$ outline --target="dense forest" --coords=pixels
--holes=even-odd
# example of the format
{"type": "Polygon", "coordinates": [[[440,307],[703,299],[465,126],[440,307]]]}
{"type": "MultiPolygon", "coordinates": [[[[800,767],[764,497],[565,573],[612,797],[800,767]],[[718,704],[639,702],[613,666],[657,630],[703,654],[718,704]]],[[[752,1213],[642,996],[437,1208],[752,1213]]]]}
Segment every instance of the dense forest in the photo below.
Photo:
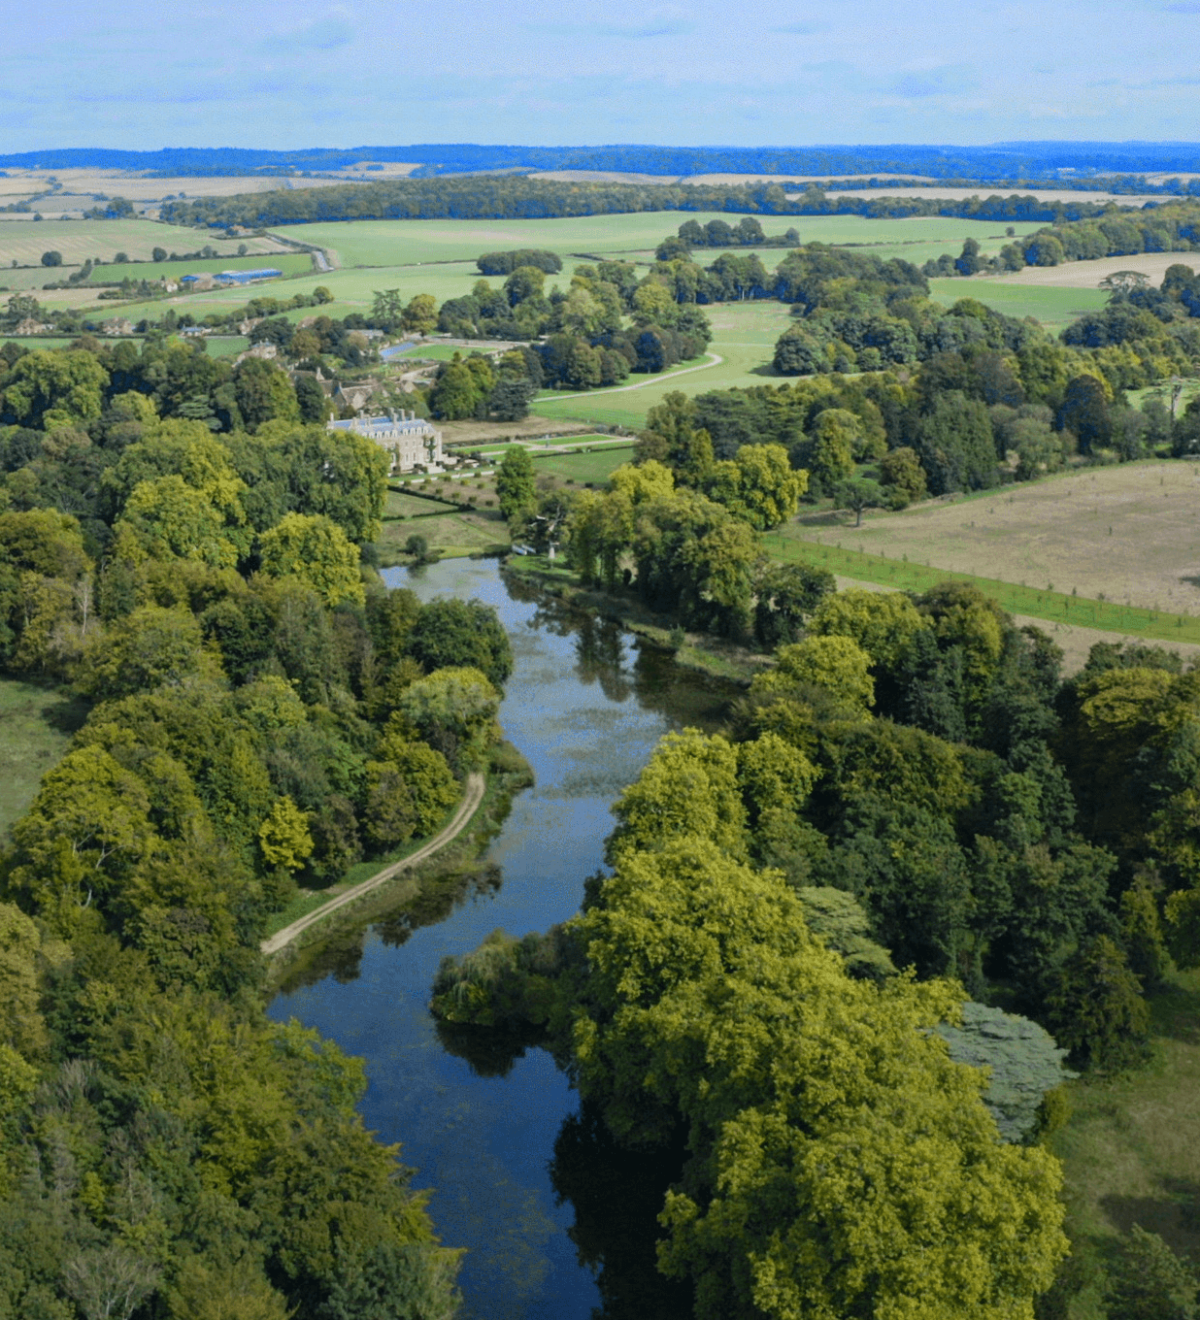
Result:
{"type": "MultiPolygon", "coordinates": [[[[650,1297],[700,1319],[903,1314],[919,1293],[922,1316],[1062,1317],[1081,1281],[1064,1263],[1059,1170],[1043,1142],[1067,1118],[1060,1055],[1077,1071],[1115,1072],[1143,1061],[1150,1018],[1146,999],[1171,968],[1200,965],[1196,815],[1197,678],[1172,651],[1135,644],[1098,643],[1081,673],[1064,680],[1059,649],[1039,628],[1019,626],[973,586],[953,582],[916,595],[835,589],[831,574],[762,560],[755,531],[787,516],[804,484],[779,445],[748,444],[721,461],[678,395],[641,436],[635,464],[616,470],[606,493],[581,492],[569,503],[566,555],[585,580],[640,598],[690,628],[712,628],[774,649],[774,665],[756,676],[721,735],[671,734],[617,803],[604,871],[589,879],[581,915],[541,936],[492,935],[474,954],[445,961],[434,986],[433,1011],[496,1071],[501,1053],[542,1043],[568,1071],[583,1097],[582,1118],[559,1139],[563,1179],[584,1156],[660,1169],[659,1201],[641,1223],[658,1241],[656,1285],[647,1252],[632,1272],[628,1234],[585,1216],[576,1239],[598,1266],[607,1315],[633,1320],[650,1297]],[[989,1066],[988,1083],[957,1065],[989,1066]]],[[[1188,1314],[1198,1295],[1196,1275],[1155,1236],[1135,1228],[1109,1263],[1108,1314],[1121,1320],[1188,1314]]],[[[506,492],[520,496],[520,465],[514,461],[506,492]]]]}
{"type": "Polygon", "coordinates": [[[6,424],[0,431],[0,671],[70,688],[89,712],[0,855],[0,1315],[45,1320],[229,1320],[353,1320],[378,1315],[447,1319],[456,1311],[457,1252],[442,1247],[396,1148],[376,1143],[355,1112],[365,1086],[362,1065],[298,1024],[276,1025],[265,1017],[266,965],[258,947],[271,921],[304,886],[322,890],[353,866],[436,832],[474,767],[508,765],[496,743],[499,694],[512,666],[508,640],[493,611],[474,601],[418,602],[410,591],[387,591],[370,565],[385,494],[386,457],[368,440],[301,422],[284,372],[265,379],[264,414],[247,405],[249,377],[218,384],[215,364],[184,345],[131,353],[130,345],[19,356],[0,378],[6,424]],[[188,398],[228,406],[226,431],[214,435],[199,406],[186,415],[188,398]]]}
{"type": "Polygon", "coordinates": [[[1104,215],[1113,205],[1086,201],[1086,193],[1071,201],[1043,201],[1028,195],[973,197],[957,202],[912,196],[828,196],[818,187],[810,185],[797,196],[789,197],[780,181],[735,184],[578,182],[505,174],[414,178],[169,201],[163,204],[159,217],[168,223],[209,228],[256,227],[360,219],[537,218],[663,211],[711,211],[771,215],[860,215],[876,218],[915,216],[953,216],[991,220],[1059,222],[1104,215]]]}

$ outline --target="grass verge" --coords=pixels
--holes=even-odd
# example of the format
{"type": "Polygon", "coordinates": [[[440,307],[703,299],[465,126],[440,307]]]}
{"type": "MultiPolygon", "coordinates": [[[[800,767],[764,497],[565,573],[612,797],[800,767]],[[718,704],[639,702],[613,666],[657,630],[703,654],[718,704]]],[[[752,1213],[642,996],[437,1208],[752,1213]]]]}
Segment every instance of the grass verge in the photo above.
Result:
{"type": "MultiPolygon", "coordinates": [[[[482,801],[460,834],[435,855],[331,915],[329,919],[305,931],[268,961],[270,986],[284,988],[310,982],[324,974],[326,948],[334,947],[333,963],[339,960],[349,939],[360,952],[366,927],[375,920],[385,920],[393,932],[413,929],[442,920],[480,875],[479,858],[508,815],[512,797],[534,781],[530,765],[517,749],[505,741],[493,748],[486,776],[487,784],[482,801]]],[[[426,840],[418,840],[384,859],[361,863],[351,869],[341,884],[312,897],[320,900],[305,906],[298,901],[275,918],[267,935],[319,907],[348,888],[421,847],[426,840]]]]}
{"type": "Polygon", "coordinates": [[[1051,589],[1042,590],[870,553],[819,544],[777,532],[763,537],[763,547],[771,557],[785,562],[811,562],[836,574],[905,591],[923,591],[943,581],[972,583],[1009,612],[1045,620],[1170,642],[1200,643],[1200,619],[1191,616],[1068,595],[1051,589]]]}

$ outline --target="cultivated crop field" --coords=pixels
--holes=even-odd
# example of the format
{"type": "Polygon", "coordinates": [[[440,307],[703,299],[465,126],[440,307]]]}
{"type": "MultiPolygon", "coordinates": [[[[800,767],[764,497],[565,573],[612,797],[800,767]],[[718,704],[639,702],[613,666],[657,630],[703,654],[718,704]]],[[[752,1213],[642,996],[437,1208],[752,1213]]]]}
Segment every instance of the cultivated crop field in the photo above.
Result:
{"type": "Polygon", "coordinates": [[[1200,466],[1184,462],[1152,461],[1083,471],[948,502],[933,502],[899,514],[868,515],[858,530],[843,524],[840,515],[820,514],[787,528],[788,537],[885,556],[890,560],[985,577],[1037,589],[1174,614],[1200,616],[1200,466]]]}
{"type": "MultiPolygon", "coordinates": [[[[62,253],[64,265],[78,266],[88,259],[111,262],[117,252],[125,251],[133,262],[149,262],[155,246],[178,252],[197,251],[208,244],[235,257],[238,245],[245,243],[250,252],[280,253],[279,245],[268,239],[223,239],[213,232],[167,225],[144,219],[32,221],[30,217],[0,219],[0,266],[11,266],[14,260],[21,266],[40,266],[41,254],[50,249],[62,253]]],[[[46,270],[45,279],[63,278],[52,270],[46,270]]]]}

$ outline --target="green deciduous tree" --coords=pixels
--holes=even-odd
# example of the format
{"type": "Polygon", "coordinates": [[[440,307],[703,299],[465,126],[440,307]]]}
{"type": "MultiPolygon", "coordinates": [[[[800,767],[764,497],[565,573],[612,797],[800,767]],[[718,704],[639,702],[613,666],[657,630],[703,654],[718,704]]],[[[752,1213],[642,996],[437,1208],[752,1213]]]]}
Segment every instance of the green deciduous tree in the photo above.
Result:
{"type": "Polygon", "coordinates": [[[806,472],[792,470],[785,447],[773,444],[742,445],[733,460],[720,461],[712,466],[704,486],[709,497],[724,506],[735,516],[760,531],[773,530],[794,516],[808,484],[806,472]]]}
{"type": "Polygon", "coordinates": [[[262,535],[259,544],[263,570],[275,578],[293,578],[316,591],[328,606],[346,601],[364,603],[365,595],[359,568],[360,556],[356,547],[337,524],[325,516],[289,513],[273,528],[262,535]]]}
{"type": "Polygon", "coordinates": [[[149,605],[140,607],[128,615],[115,621],[101,634],[94,634],[86,645],[77,676],[77,686],[84,694],[102,699],[111,699],[151,690],[162,685],[176,685],[211,668],[212,662],[202,651],[200,625],[188,610],[149,605]]]}
{"type": "Polygon", "coordinates": [[[419,662],[428,674],[445,667],[472,667],[482,671],[496,688],[502,688],[512,672],[513,657],[509,639],[493,608],[473,599],[466,601],[455,598],[437,598],[423,606],[408,630],[404,645],[407,654],[419,662]]]}
{"type": "Polygon", "coordinates": [[[536,474],[530,454],[522,445],[513,445],[506,453],[497,470],[496,479],[496,489],[500,510],[504,517],[511,522],[525,521],[537,508],[536,474]]]}
{"type": "Polygon", "coordinates": [[[397,705],[400,715],[431,747],[440,752],[454,768],[465,770],[478,764],[498,735],[496,718],[500,696],[481,670],[468,667],[447,667],[412,683],[399,694],[397,705]]]}
{"type": "Polygon", "coordinates": [[[659,1140],[680,1118],[689,1125],[691,1160],[664,1207],[660,1267],[693,1281],[700,1320],[757,1314],[773,1317],[918,1314],[954,1320],[965,1312],[995,1320],[1032,1316],[1032,1296],[1047,1287],[1064,1250],[1057,1164],[1046,1151],[1001,1144],[982,1100],[983,1076],[949,1061],[944,1043],[927,1033],[958,1001],[948,987],[891,980],[883,989],[848,977],[838,956],[808,935],[800,903],[774,874],[741,867],[706,840],[685,837],[656,852],[626,852],[576,927],[590,967],[573,1035],[580,1089],[601,1107],[610,1128],[624,1140],[659,1140]]]}

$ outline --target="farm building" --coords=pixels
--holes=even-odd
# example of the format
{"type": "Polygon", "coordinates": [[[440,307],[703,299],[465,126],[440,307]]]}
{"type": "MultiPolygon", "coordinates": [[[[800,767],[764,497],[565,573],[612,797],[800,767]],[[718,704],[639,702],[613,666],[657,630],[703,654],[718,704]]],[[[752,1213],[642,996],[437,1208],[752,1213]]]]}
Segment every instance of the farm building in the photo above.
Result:
{"type": "Polygon", "coordinates": [[[225,271],[217,273],[213,278],[217,283],[236,284],[241,285],[264,280],[282,277],[283,272],[275,268],[261,268],[247,271],[225,271]]]}
{"type": "Polygon", "coordinates": [[[351,431],[372,440],[392,456],[392,472],[408,472],[419,466],[428,467],[439,467],[443,460],[442,435],[427,420],[416,417],[415,413],[391,413],[376,417],[361,417],[327,422],[327,429],[334,431],[351,431]]]}
{"type": "Polygon", "coordinates": [[[207,288],[214,284],[241,285],[282,277],[282,271],[274,268],[262,268],[248,271],[225,271],[214,274],[203,273],[183,275],[178,282],[187,289],[207,288]]]}

